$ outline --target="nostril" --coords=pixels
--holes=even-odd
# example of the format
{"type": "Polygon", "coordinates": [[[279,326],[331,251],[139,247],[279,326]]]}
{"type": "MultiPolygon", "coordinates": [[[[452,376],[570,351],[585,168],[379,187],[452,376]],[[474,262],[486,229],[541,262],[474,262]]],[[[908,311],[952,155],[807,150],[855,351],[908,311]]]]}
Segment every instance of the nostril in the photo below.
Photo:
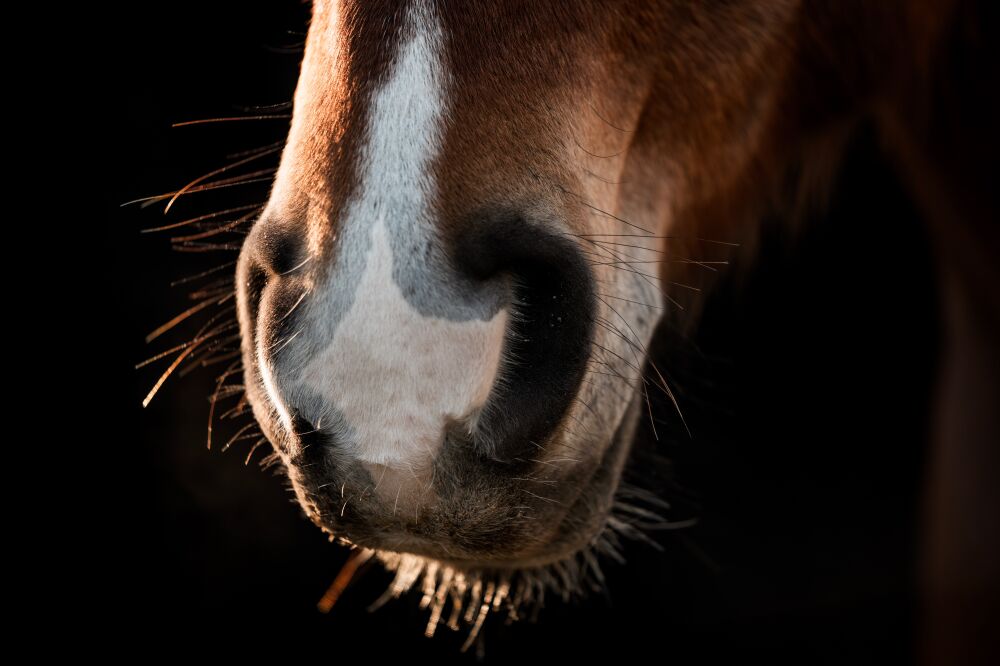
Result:
{"type": "MultiPolygon", "coordinates": [[[[256,344],[262,341],[256,339],[259,332],[258,323],[262,315],[269,316],[273,324],[290,324],[279,316],[276,321],[272,315],[276,312],[289,313],[294,302],[302,296],[302,282],[291,279],[276,279],[293,274],[297,267],[304,265],[303,259],[306,252],[299,234],[268,219],[261,219],[254,225],[243,245],[237,268],[237,305],[245,340],[256,344]]],[[[265,332],[267,338],[275,338],[283,332],[274,326],[267,326],[265,332]]]]}
{"type": "Polygon", "coordinates": [[[287,332],[295,323],[291,315],[302,300],[305,287],[303,281],[288,277],[295,272],[296,267],[303,265],[300,256],[304,250],[296,235],[276,230],[272,224],[261,221],[252,229],[243,246],[236,270],[236,297],[242,337],[247,349],[263,347],[266,351],[273,352],[271,345],[276,341],[283,339],[287,332]]]}
{"type": "Polygon", "coordinates": [[[286,275],[294,271],[304,260],[305,249],[299,232],[272,223],[258,225],[259,229],[254,235],[255,254],[257,259],[269,273],[276,275],[286,275]]]}
{"type": "Polygon", "coordinates": [[[251,326],[245,333],[252,333],[252,323],[257,321],[259,314],[261,299],[267,283],[267,273],[257,262],[253,261],[242,260],[243,269],[238,271],[237,294],[238,300],[241,304],[241,310],[245,310],[245,324],[251,326]]]}
{"type": "Polygon", "coordinates": [[[564,237],[518,219],[507,218],[474,224],[457,239],[458,264],[477,279],[488,279],[501,274],[508,274],[514,283],[513,312],[505,353],[508,361],[501,388],[491,398],[491,409],[485,410],[480,429],[491,444],[494,456],[507,460],[525,456],[550,436],[570,408],[582,382],[589,356],[596,299],[588,264],[573,242],[564,237]]]}

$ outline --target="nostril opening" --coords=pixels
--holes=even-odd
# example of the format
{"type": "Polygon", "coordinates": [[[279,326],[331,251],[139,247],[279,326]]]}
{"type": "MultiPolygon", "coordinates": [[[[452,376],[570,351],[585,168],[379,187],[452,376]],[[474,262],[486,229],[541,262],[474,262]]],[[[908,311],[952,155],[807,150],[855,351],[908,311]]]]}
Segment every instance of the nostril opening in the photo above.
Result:
{"type": "Polygon", "coordinates": [[[588,264],[574,243],[562,236],[518,219],[509,219],[475,223],[458,239],[457,248],[460,266],[477,279],[488,279],[501,274],[509,274],[514,285],[511,323],[505,350],[507,360],[501,388],[495,392],[479,426],[495,457],[507,460],[527,456],[552,434],[572,405],[583,379],[590,352],[596,298],[588,264]]]}
{"type": "Polygon", "coordinates": [[[246,263],[246,268],[242,278],[237,286],[238,292],[241,296],[240,300],[244,303],[248,317],[248,323],[257,322],[262,296],[267,283],[267,272],[256,262],[250,261],[246,263]]]}
{"type": "Polygon", "coordinates": [[[305,257],[304,246],[298,233],[290,229],[284,229],[274,223],[261,226],[254,239],[257,260],[273,275],[285,275],[292,272],[301,264],[305,257]]]}

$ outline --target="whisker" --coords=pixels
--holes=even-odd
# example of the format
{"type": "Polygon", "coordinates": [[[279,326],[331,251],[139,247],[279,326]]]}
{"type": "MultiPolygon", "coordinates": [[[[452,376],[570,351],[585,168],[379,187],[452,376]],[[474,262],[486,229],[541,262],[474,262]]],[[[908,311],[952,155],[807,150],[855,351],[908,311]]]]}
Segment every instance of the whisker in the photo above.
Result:
{"type": "Polygon", "coordinates": [[[188,298],[192,300],[200,300],[204,298],[212,298],[221,296],[233,291],[233,280],[232,276],[227,275],[216,279],[203,285],[198,289],[189,293],[188,298]]]}
{"type": "Polygon", "coordinates": [[[147,344],[173,328],[186,319],[212,305],[220,305],[230,298],[234,297],[235,291],[219,299],[213,298],[208,298],[203,301],[179,314],[147,335],[145,339],[147,344]]]}
{"type": "MultiPolygon", "coordinates": [[[[594,266],[610,266],[616,268],[620,268],[624,265],[641,264],[659,264],[672,263],[667,261],[617,261],[615,262],[590,262],[594,266]]],[[[661,277],[636,271],[641,275],[664,282],[669,284],[697,292],[701,292],[700,288],[674,281],[665,279],[661,277]]]]}
{"type": "Polygon", "coordinates": [[[154,355],[135,365],[135,369],[140,369],[154,362],[192,345],[201,343],[212,338],[227,329],[232,327],[230,324],[213,330],[205,335],[196,335],[192,340],[176,346],[154,355]]]}
{"type": "Polygon", "coordinates": [[[652,305],[645,303],[620,297],[608,295],[609,294],[598,293],[597,296],[601,297],[610,298],[627,302],[646,307],[653,309],[664,310],[661,306],[652,305]]]}
{"type": "Polygon", "coordinates": [[[192,282],[207,276],[234,266],[236,265],[237,261],[230,261],[211,269],[171,282],[169,286],[173,287],[192,282]]]}
{"type": "Polygon", "coordinates": [[[199,347],[196,344],[189,347],[179,354],[175,360],[171,364],[154,385],[142,402],[144,409],[148,405],[167,379],[186,357],[199,347]]]}
{"type": "MultiPolygon", "coordinates": [[[[646,282],[664,297],[664,299],[683,311],[685,308],[678,302],[661,289],[658,285],[654,284],[646,275],[630,267],[617,267],[622,270],[635,274],[646,282]]],[[[616,251],[602,247],[595,242],[587,239],[582,239],[591,243],[596,247],[606,252],[616,259],[621,259],[616,251]]]]}
{"type": "Polygon", "coordinates": [[[149,233],[160,232],[170,230],[184,226],[198,223],[207,220],[213,219],[237,212],[242,212],[253,209],[260,210],[264,207],[260,204],[251,204],[232,208],[221,211],[183,220],[178,222],[156,227],[148,228],[140,230],[140,233],[149,233]]]}
{"type": "MultiPolygon", "coordinates": [[[[693,437],[683,414],[678,401],[676,397],[650,355],[643,344],[642,347],[645,357],[658,376],[662,384],[662,388],[665,392],[673,404],[687,432],[689,437],[693,437]]],[[[606,307],[607,307],[618,316],[636,339],[637,342],[641,345],[640,339],[626,319],[612,306],[608,302],[602,301],[606,307]]]]}
{"type": "Polygon", "coordinates": [[[196,338],[192,340],[168,349],[144,360],[134,366],[134,369],[140,369],[156,361],[173,354],[191,345],[202,341],[202,339],[196,338]]]}
{"type": "Polygon", "coordinates": [[[589,242],[602,245],[611,245],[636,248],[660,254],[672,254],[673,258],[669,260],[655,261],[649,261],[635,257],[623,251],[615,251],[620,254],[634,260],[632,263],[684,263],[693,264],[714,272],[718,271],[710,265],[728,265],[729,261],[705,261],[689,259],[675,254],[639,246],[615,243],[598,240],[589,242]]]}
{"type": "MultiPolygon", "coordinates": [[[[241,335],[237,334],[220,339],[214,339],[197,354],[188,360],[187,365],[179,371],[179,377],[185,377],[196,369],[206,367],[215,363],[231,359],[240,351],[226,346],[240,340],[241,335]]],[[[235,321],[228,329],[237,328],[235,321]]]]}
{"type": "Polygon", "coordinates": [[[242,369],[239,361],[233,363],[217,378],[215,390],[210,400],[210,406],[208,419],[207,436],[207,448],[211,450],[214,419],[214,415],[219,397],[224,384],[228,377],[242,369]]]}
{"type": "Polygon", "coordinates": [[[170,240],[174,243],[181,243],[205,238],[224,233],[241,225],[257,215],[257,211],[253,211],[245,215],[241,216],[230,222],[210,230],[195,234],[184,236],[175,237],[170,240]]]}
{"type": "Polygon", "coordinates": [[[203,360],[197,366],[203,368],[219,363],[224,362],[241,355],[241,349],[232,349],[231,351],[203,360]]]}
{"type": "Polygon", "coordinates": [[[624,133],[633,133],[635,130],[630,130],[624,129],[615,125],[603,117],[597,110],[593,103],[589,102],[588,101],[588,105],[591,109],[594,114],[601,120],[610,127],[624,133]]]}
{"type": "Polygon", "coordinates": [[[226,159],[234,159],[262,152],[275,147],[283,147],[286,141],[282,139],[273,143],[262,146],[252,149],[240,151],[226,155],[226,159]]]}
{"type": "MultiPolygon", "coordinates": [[[[203,185],[198,186],[185,191],[185,194],[189,194],[226,188],[236,186],[262,182],[270,182],[273,178],[265,177],[257,178],[252,176],[265,173],[269,174],[273,174],[276,169],[268,169],[238,177],[226,179],[203,185]]],[[[122,207],[138,203],[145,207],[173,197],[176,192],[162,193],[164,194],[150,196],[137,199],[121,204],[122,207]]]]}
{"type": "Polygon", "coordinates": [[[601,159],[608,159],[616,157],[621,155],[625,151],[623,150],[619,151],[615,153],[608,155],[600,155],[592,152],[583,147],[574,137],[574,142],[580,150],[593,157],[601,159]]]}
{"type": "Polygon", "coordinates": [[[551,498],[545,497],[532,492],[522,488],[520,491],[543,501],[563,506],[563,503],[551,498]]]}
{"type": "Polygon", "coordinates": [[[207,124],[227,122],[250,121],[286,119],[291,119],[291,114],[261,114],[263,115],[225,117],[200,119],[178,122],[171,125],[172,128],[176,128],[207,124]]]}
{"type": "Polygon", "coordinates": [[[239,440],[239,439],[244,433],[252,428],[257,428],[258,424],[254,421],[252,421],[239,429],[236,434],[232,436],[220,450],[223,452],[227,451],[232,444],[239,440]]]}
{"type": "Polygon", "coordinates": [[[279,340],[277,344],[281,345],[274,349],[275,344],[270,347],[267,351],[271,352],[271,356],[276,356],[281,351],[301,333],[302,333],[304,329],[300,329],[300,330],[284,340],[279,340]]]}
{"type": "Polygon", "coordinates": [[[361,566],[367,562],[375,552],[366,548],[359,548],[352,551],[333,582],[316,605],[319,612],[326,614],[330,612],[361,566]]]}
{"type": "Polygon", "coordinates": [[[250,449],[244,463],[245,466],[248,466],[254,454],[260,446],[264,444],[268,441],[266,437],[261,437],[256,441],[250,449]]]}
{"type": "Polygon", "coordinates": [[[286,276],[298,270],[309,262],[313,257],[309,256],[300,263],[284,272],[278,275],[286,276]]]}
{"type": "Polygon", "coordinates": [[[584,168],[583,171],[587,174],[591,176],[604,183],[612,185],[620,185],[628,182],[623,180],[614,181],[606,178],[590,170],[591,169],[584,168]]]}
{"type": "Polygon", "coordinates": [[[245,106],[237,107],[242,111],[247,113],[259,111],[267,111],[288,109],[292,109],[292,101],[281,102],[272,104],[245,106]]]}
{"type": "Polygon", "coordinates": [[[219,420],[221,421],[233,419],[248,412],[250,408],[249,404],[246,399],[245,390],[241,389],[242,394],[236,405],[219,416],[219,420]]]}
{"type": "MultiPolygon", "coordinates": [[[[573,234],[579,237],[631,237],[649,239],[676,239],[685,237],[665,235],[624,234],[573,234]]],[[[740,243],[713,240],[695,236],[694,240],[715,244],[718,244],[735,247],[740,247],[740,243]]]]}
{"type": "MultiPolygon", "coordinates": [[[[236,308],[235,303],[224,308],[207,320],[203,326],[199,330],[194,337],[198,337],[210,326],[219,319],[230,315],[236,308]]],[[[227,328],[219,330],[227,330],[238,327],[238,321],[233,320],[228,323],[227,328]]]]}
{"type": "Polygon", "coordinates": [[[168,202],[163,212],[167,213],[178,198],[193,188],[199,183],[203,182],[214,176],[228,171],[251,162],[280,151],[281,147],[275,147],[252,154],[222,167],[209,172],[191,181],[176,192],[168,202]]]}
{"type": "MultiPolygon", "coordinates": [[[[651,426],[655,441],[659,441],[658,433],[656,429],[654,417],[646,381],[641,370],[639,370],[640,379],[642,380],[642,389],[647,408],[651,426]]],[[[636,367],[640,367],[643,361],[639,358],[639,354],[634,343],[615,327],[608,322],[608,326],[611,326],[628,345],[635,359],[636,367]]],[[[644,359],[648,355],[642,347],[637,335],[638,349],[642,350],[644,359]]],[[[633,335],[637,334],[632,331],[633,335]]]]}
{"type": "Polygon", "coordinates": [[[220,251],[237,251],[241,250],[241,245],[234,244],[202,243],[188,243],[184,244],[179,244],[172,246],[175,251],[187,253],[202,253],[220,251]]]}
{"type": "Polygon", "coordinates": [[[580,204],[593,211],[611,218],[628,226],[644,232],[651,237],[653,233],[640,226],[599,208],[599,207],[593,205],[571,192],[567,191],[566,192],[576,197],[580,203],[580,204]]]}
{"type": "MultiPolygon", "coordinates": [[[[639,245],[615,242],[611,241],[599,240],[596,242],[606,245],[611,245],[639,249],[649,252],[664,255],[672,255],[676,256],[674,252],[639,245]]],[[[717,261],[695,260],[681,257],[677,257],[676,261],[695,263],[701,265],[728,265],[730,261],[717,261]]],[[[664,238],[681,238],[679,237],[660,237],[657,239],[664,238]]],[[[569,234],[575,236],[577,234],[569,234]]]]}
{"type": "Polygon", "coordinates": [[[290,316],[299,305],[306,297],[309,293],[308,291],[304,291],[303,293],[283,316],[274,323],[281,323],[290,316]]]}

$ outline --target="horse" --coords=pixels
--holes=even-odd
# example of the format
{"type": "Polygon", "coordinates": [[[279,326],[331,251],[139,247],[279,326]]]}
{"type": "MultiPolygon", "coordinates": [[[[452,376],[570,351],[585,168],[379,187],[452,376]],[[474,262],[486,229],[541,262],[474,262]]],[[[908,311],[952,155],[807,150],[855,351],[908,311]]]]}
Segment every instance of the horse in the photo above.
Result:
{"type": "Polygon", "coordinates": [[[938,383],[935,444],[928,464],[925,587],[942,630],[930,653],[953,655],[985,587],[997,581],[996,542],[981,536],[971,517],[995,514],[1000,502],[986,471],[996,460],[1000,310],[996,206],[987,175],[995,104],[981,95],[989,70],[969,44],[985,9],[961,0],[874,3],[736,0],[717,3],[641,0],[595,3],[316,0],[313,8],[287,140],[266,206],[245,238],[235,273],[245,394],[306,515],[325,532],[396,571],[390,597],[417,586],[432,617],[427,626],[469,624],[471,643],[488,613],[504,608],[513,616],[548,591],[570,596],[600,577],[598,557],[618,557],[620,538],[639,537],[643,520],[656,520],[656,498],[626,492],[620,477],[651,390],[666,394],[683,425],[684,410],[667,377],[648,354],[655,329],[667,319],[697,320],[697,308],[684,308],[677,291],[709,289],[726,262],[703,259],[705,246],[741,244],[767,216],[795,226],[826,205],[848,141],[862,123],[872,127],[925,218],[938,260],[945,345],[938,383]]]}

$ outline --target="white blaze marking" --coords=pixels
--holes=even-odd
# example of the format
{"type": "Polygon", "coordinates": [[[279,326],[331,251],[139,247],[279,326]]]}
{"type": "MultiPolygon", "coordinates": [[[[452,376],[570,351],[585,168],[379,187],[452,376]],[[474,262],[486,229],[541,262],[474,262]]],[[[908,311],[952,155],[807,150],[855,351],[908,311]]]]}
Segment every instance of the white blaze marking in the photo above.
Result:
{"type": "MultiPolygon", "coordinates": [[[[359,195],[348,208],[340,226],[344,252],[365,247],[353,239],[372,236],[350,311],[341,316],[331,342],[306,365],[300,381],[342,415],[354,436],[342,446],[352,458],[395,468],[417,468],[429,462],[441,443],[443,432],[450,420],[472,417],[485,401],[497,375],[507,322],[507,312],[501,309],[488,321],[455,321],[423,315],[408,302],[393,278],[394,261],[389,224],[416,236],[434,231],[426,196],[434,187],[428,170],[440,146],[440,128],[444,107],[441,88],[440,29],[434,17],[419,9],[411,13],[413,37],[402,46],[390,78],[373,99],[367,145],[362,154],[359,195]]],[[[322,294],[317,294],[316,317],[322,323],[322,294]]],[[[420,270],[407,275],[405,266],[402,279],[421,279],[420,270]]],[[[333,280],[345,279],[334,270],[333,280]]],[[[335,283],[319,289],[336,289],[335,283]]]]}
{"type": "Polygon", "coordinates": [[[352,458],[397,468],[418,466],[430,460],[439,447],[447,421],[468,416],[485,402],[497,372],[507,319],[506,311],[500,311],[489,321],[456,322],[422,315],[409,304],[392,278],[393,258],[384,221],[380,219],[373,230],[373,245],[351,310],[343,317],[329,346],[306,367],[303,379],[311,388],[328,397],[354,431],[357,440],[344,443],[352,458]]]}
{"type": "Polygon", "coordinates": [[[371,225],[375,220],[373,210],[386,214],[405,215],[413,222],[426,211],[426,194],[431,185],[427,170],[440,147],[440,125],[444,110],[441,64],[437,51],[441,49],[441,33],[436,19],[418,6],[411,10],[413,37],[401,47],[394,70],[382,89],[373,97],[368,137],[370,142],[363,152],[364,163],[361,177],[362,195],[349,212],[347,221],[371,225]]]}

